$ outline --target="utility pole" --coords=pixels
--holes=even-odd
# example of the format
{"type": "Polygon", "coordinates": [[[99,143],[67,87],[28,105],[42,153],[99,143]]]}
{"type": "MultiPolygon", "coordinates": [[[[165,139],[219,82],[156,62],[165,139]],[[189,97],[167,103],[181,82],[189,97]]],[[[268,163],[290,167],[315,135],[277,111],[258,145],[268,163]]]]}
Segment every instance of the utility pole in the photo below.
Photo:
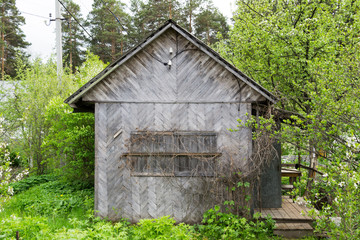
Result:
{"type": "Polygon", "coordinates": [[[61,77],[63,72],[62,67],[62,40],[61,21],[62,21],[61,17],[61,13],[60,4],[58,0],[55,0],[55,12],[56,32],[56,45],[57,65],[57,74],[59,81],[59,85],[61,85],[61,77]]]}

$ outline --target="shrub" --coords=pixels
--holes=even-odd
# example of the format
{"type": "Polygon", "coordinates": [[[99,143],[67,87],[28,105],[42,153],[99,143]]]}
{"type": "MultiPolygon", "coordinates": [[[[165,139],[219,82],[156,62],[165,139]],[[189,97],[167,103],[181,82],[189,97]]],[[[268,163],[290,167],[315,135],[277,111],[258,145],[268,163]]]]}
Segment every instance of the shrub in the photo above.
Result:
{"type": "Polygon", "coordinates": [[[229,213],[222,213],[219,206],[215,206],[215,207],[207,211],[204,215],[203,221],[204,225],[198,225],[197,227],[201,235],[209,239],[253,239],[258,238],[263,239],[267,239],[271,237],[274,225],[274,220],[268,219],[264,222],[259,220],[259,215],[254,215],[254,221],[250,221],[243,217],[229,213]]]}
{"type": "Polygon", "coordinates": [[[93,189],[86,189],[80,190],[76,189],[76,186],[58,180],[44,183],[37,186],[33,187],[26,191],[18,194],[13,197],[11,201],[7,202],[5,205],[7,212],[18,213],[24,215],[36,216],[40,215],[50,217],[63,216],[65,217],[73,211],[78,211],[85,212],[89,209],[93,209],[93,189]]]}
{"type": "Polygon", "coordinates": [[[159,239],[175,239],[179,240],[184,239],[193,239],[194,236],[189,225],[182,223],[175,225],[175,220],[167,216],[156,219],[144,219],[140,220],[138,224],[133,228],[132,235],[132,239],[136,240],[159,239]]]}
{"type": "Polygon", "coordinates": [[[57,179],[57,176],[53,175],[35,175],[21,180],[17,182],[12,183],[11,186],[13,187],[14,193],[15,194],[25,191],[34,186],[39,185],[46,182],[53,181],[57,179]]]}
{"type": "Polygon", "coordinates": [[[339,162],[338,164],[334,164],[326,166],[326,173],[321,180],[314,183],[315,185],[311,192],[311,199],[313,204],[317,203],[317,199],[325,198],[329,199],[329,203],[324,203],[319,211],[313,211],[315,215],[319,217],[317,221],[316,231],[321,232],[326,231],[330,237],[340,239],[360,239],[360,203],[359,199],[360,193],[360,173],[351,168],[348,164],[339,162]]]}
{"type": "MultiPolygon", "coordinates": [[[[35,217],[19,217],[15,215],[11,215],[11,216],[7,218],[3,218],[1,222],[0,235],[0,239],[15,239],[16,234],[17,230],[22,239],[40,239],[36,236],[42,236],[44,237],[50,233],[50,228],[48,224],[47,218],[39,216],[35,217]]],[[[44,239],[46,238],[41,238],[44,239]]]]}
{"type": "Polygon", "coordinates": [[[46,106],[45,117],[46,122],[50,125],[48,134],[45,138],[42,144],[43,151],[43,155],[46,156],[46,162],[48,167],[57,173],[62,175],[68,181],[80,180],[93,185],[94,173],[94,159],[95,155],[94,150],[94,115],[90,113],[81,113],[71,114],[72,109],[67,104],[63,103],[63,99],[60,97],[55,97],[50,100],[48,105],[46,106]]]}

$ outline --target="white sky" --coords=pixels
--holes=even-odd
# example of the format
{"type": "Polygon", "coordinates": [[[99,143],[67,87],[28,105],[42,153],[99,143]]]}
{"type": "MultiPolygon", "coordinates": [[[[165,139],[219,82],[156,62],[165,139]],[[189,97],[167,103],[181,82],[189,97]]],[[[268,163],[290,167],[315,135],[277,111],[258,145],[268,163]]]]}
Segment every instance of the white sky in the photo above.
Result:
{"type": "MultiPolygon", "coordinates": [[[[26,19],[26,24],[22,26],[22,28],[26,36],[26,40],[32,44],[27,51],[30,53],[32,57],[39,57],[44,59],[50,57],[51,54],[55,54],[55,22],[51,22],[50,26],[46,26],[45,22],[50,23],[47,19],[50,13],[52,13],[52,17],[55,18],[55,0],[16,0],[16,4],[19,10],[26,19]],[[39,16],[44,17],[45,18],[40,18],[39,16]],[[38,16],[32,16],[37,14],[38,16]]],[[[235,8],[235,0],[213,0],[214,4],[228,19],[232,16],[232,12],[235,8]]],[[[74,0],[80,7],[83,13],[83,16],[86,17],[91,8],[93,0],[74,0]]],[[[130,0],[123,0],[127,4],[130,0]]]]}

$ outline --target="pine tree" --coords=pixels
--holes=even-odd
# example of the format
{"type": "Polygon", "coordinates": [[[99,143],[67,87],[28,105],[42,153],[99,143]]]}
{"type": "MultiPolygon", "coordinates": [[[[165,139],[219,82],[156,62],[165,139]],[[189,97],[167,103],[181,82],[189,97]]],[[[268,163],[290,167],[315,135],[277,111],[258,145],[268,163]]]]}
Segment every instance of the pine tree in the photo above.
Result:
{"type": "Polygon", "coordinates": [[[20,13],[16,7],[15,0],[0,0],[0,46],[1,76],[1,80],[4,80],[5,75],[15,76],[15,70],[16,58],[19,54],[23,60],[29,57],[24,51],[25,48],[31,44],[25,41],[25,36],[23,32],[19,27],[25,23],[24,17],[20,16],[20,13]]]}
{"type": "Polygon", "coordinates": [[[130,20],[129,16],[124,10],[125,4],[119,1],[115,0],[95,0],[92,6],[93,10],[89,13],[89,23],[91,31],[93,38],[90,42],[90,51],[99,56],[101,60],[105,62],[109,62],[113,61],[124,53],[129,47],[125,45],[127,36],[127,31],[130,20]]]}
{"type": "Polygon", "coordinates": [[[178,22],[185,22],[184,14],[183,14],[181,5],[178,1],[174,0],[150,0],[146,1],[138,0],[132,0],[130,9],[132,13],[133,25],[135,29],[132,35],[133,40],[138,43],[143,39],[149,34],[154,31],[163,24],[170,18],[178,22]],[[171,16],[169,15],[171,11],[171,16]]]}
{"type": "Polygon", "coordinates": [[[194,23],[194,35],[209,45],[213,44],[219,40],[217,36],[219,32],[225,39],[229,30],[229,27],[226,20],[226,17],[220,13],[218,9],[213,5],[212,1],[208,1],[199,6],[200,10],[195,16],[194,23]]]}
{"type": "Polygon", "coordinates": [[[176,22],[194,35],[208,44],[212,44],[219,40],[217,38],[217,33],[221,33],[225,38],[229,29],[226,19],[213,4],[211,0],[188,0],[184,2],[173,0],[149,0],[145,1],[139,0],[131,0],[131,9],[133,17],[133,26],[137,30],[133,32],[132,39],[136,39],[137,43],[147,35],[155,30],[171,17],[176,22]]]}
{"type": "Polygon", "coordinates": [[[83,31],[79,25],[76,21],[70,14],[76,16],[76,19],[82,23],[83,21],[80,10],[80,6],[75,3],[71,0],[64,1],[64,3],[66,8],[62,16],[67,20],[62,22],[63,37],[62,38],[63,43],[64,65],[68,66],[75,72],[76,67],[80,66],[84,60],[85,52],[84,48],[84,44],[85,36],[83,31]]]}
{"type": "Polygon", "coordinates": [[[193,30],[194,20],[194,19],[199,11],[199,10],[202,0],[187,0],[184,5],[183,8],[183,13],[186,17],[186,18],[187,23],[185,27],[191,34],[193,30]]]}

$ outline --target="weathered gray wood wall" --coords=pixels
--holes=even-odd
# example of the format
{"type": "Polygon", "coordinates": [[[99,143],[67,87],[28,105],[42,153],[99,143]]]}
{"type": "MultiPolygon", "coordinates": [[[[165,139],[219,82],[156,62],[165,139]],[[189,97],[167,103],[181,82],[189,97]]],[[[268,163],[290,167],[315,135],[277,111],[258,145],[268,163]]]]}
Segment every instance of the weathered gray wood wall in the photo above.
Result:
{"type": "Polygon", "coordinates": [[[251,114],[251,102],[264,101],[264,97],[239,80],[225,68],[173,30],[169,29],[122,65],[83,96],[82,101],[95,102],[96,132],[95,207],[99,216],[108,217],[113,220],[123,217],[135,222],[143,218],[152,218],[168,215],[173,216],[177,221],[188,222],[201,222],[202,213],[213,205],[210,198],[204,199],[205,194],[201,179],[194,177],[134,177],[126,163],[126,158],[121,156],[128,150],[127,144],[132,131],[144,130],[153,131],[213,131],[217,133],[217,144],[219,152],[230,154],[240,165],[247,160],[252,151],[251,129],[245,128],[235,133],[231,133],[227,128],[236,128],[238,118],[246,120],[246,114],[251,114]],[[173,57],[171,69],[157,60],[168,62],[173,57]],[[170,47],[175,50],[173,54],[169,54],[170,47]]]}
{"type": "Polygon", "coordinates": [[[96,105],[96,141],[97,145],[96,158],[96,208],[101,216],[109,216],[112,220],[123,216],[135,222],[142,218],[155,217],[170,215],[174,216],[177,221],[196,222],[201,220],[202,212],[210,207],[211,202],[199,202],[206,190],[200,185],[202,181],[197,181],[197,177],[132,177],[130,168],[126,165],[127,159],[121,155],[128,151],[128,142],[131,132],[137,129],[145,129],[151,131],[187,130],[213,131],[218,134],[217,143],[220,152],[226,152],[240,161],[246,161],[251,151],[251,132],[247,128],[235,133],[228,132],[227,127],[236,128],[237,118],[245,119],[245,114],[250,111],[250,104],[242,104],[240,113],[238,110],[238,104],[234,103],[208,104],[184,104],[124,103],[102,103],[96,105]],[[114,135],[121,129],[123,133],[114,139],[114,135]]]}

